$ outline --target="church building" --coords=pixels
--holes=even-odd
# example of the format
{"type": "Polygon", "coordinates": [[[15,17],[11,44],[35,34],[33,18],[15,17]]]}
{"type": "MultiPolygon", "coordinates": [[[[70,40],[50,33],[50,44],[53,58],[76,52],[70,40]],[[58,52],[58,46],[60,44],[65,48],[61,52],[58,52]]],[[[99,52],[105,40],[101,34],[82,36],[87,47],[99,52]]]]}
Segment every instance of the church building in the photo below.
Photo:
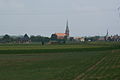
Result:
{"type": "Polygon", "coordinates": [[[65,33],[55,33],[51,35],[51,39],[68,39],[69,37],[69,31],[68,22],[67,20],[65,33]]]}

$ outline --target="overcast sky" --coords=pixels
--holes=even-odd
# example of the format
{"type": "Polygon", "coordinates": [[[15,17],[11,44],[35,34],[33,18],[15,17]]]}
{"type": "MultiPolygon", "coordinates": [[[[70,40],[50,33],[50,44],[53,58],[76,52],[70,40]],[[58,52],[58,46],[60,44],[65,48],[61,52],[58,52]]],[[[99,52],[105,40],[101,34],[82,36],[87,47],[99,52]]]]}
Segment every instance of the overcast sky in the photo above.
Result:
{"type": "Polygon", "coordinates": [[[38,35],[49,36],[53,33],[63,33],[65,30],[67,18],[69,22],[70,34],[72,36],[88,36],[101,35],[105,35],[108,28],[110,36],[111,35],[115,34],[119,34],[120,36],[120,21],[119,12],[117,8],[120,6],[120,0],[0,0],[0,35],[8,34],[13,35],[23,35],[26,33],[29,35],[38,35]]]}

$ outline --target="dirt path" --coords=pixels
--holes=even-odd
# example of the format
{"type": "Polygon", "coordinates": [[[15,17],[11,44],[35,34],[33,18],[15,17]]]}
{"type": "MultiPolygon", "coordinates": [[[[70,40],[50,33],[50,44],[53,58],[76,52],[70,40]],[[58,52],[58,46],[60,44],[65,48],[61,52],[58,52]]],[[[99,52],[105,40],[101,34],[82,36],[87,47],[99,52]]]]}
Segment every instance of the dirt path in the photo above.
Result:
{"type": "Polygon", "coordinates": [[[84,80],[84,76],[90,71],[92,70],[103,61],[104,61],[106,57],[104,57],[101,59],[92,66],[89,68],[83,73],[82,73],[75,78],[74,80],[84,80]]]}

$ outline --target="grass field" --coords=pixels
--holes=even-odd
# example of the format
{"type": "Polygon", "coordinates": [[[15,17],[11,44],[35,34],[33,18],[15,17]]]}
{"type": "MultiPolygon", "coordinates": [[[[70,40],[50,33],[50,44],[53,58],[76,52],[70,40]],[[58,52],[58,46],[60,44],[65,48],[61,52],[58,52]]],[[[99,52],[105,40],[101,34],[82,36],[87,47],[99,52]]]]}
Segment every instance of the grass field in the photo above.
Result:
{"type": "Polygon", "coordinates": [[[0,44],[0,80],[120,80],[120,43],[106,42],[108,43],[102,42],[93,42],[91,43],[74,44],[64,45],[46,45],[42,46],[38,44],[0,44]]]}

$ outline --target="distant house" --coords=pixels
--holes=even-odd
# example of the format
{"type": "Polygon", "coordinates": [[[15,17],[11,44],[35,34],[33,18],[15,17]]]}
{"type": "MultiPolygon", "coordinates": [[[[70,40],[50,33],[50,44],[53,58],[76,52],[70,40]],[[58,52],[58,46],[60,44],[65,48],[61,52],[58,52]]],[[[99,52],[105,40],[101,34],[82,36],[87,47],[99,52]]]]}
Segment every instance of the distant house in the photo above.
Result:
{"type": "Polygon", "coordinates": [[[30,43],[31,41],[28,35],[26,33],[24,36],[19,38],[19,43],[30,43]]]}
{"type": "Polygon", "coordinates": [[[84,42],[85,40],[85,38],[83,37],[74,37],[74,40],[84,42]]]}
{"type": "Polygon", "coordinates": [[[56,34],[52,34],[51,37],[51,38],[56,39],[64,39],[68,36],[64,33],[54,33],[56,34]]]}
{"type": "Polygon", "coordinates": [[[104,36],[100,37],[99,36],[98,41],[105,41],[106,40],[104,36]]]}
{"type": "Polygon", "coordinates": [[[117,35],[111,36],[109,36],[108,41],[120,41],[120,37],[117,33],[117,35]]]}

